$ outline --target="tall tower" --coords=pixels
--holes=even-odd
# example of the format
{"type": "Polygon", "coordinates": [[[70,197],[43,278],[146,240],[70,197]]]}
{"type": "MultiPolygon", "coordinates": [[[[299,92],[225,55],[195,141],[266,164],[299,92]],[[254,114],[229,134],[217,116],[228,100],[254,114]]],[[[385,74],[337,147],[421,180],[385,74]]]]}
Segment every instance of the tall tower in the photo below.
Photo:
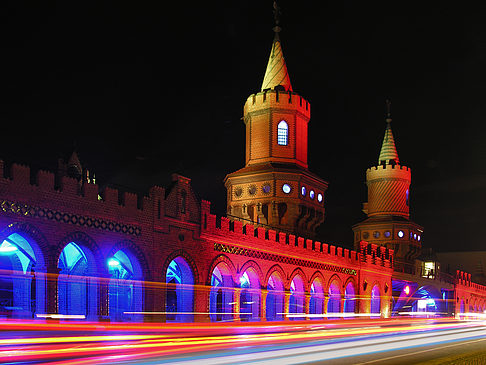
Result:
{"type": "Polygon", "coordinates": [[[324,194],[329,184],[308,170],[307,157],[307,130],[310,117],[310,103],[293,91],[283,54],[279,35],[280,29],[277,15],[276,25],[273,29],[275,33],[265,74],[260,91],[249,96],[244,106],[244,122],[246,126],[246,162],[245,167],[224,177],[227,191],[227,213],[229,218],[266,226],[299,235],[314,237],[316,228],[324,221],[324,194]]]}
{"type": "Polygon", "coordinates": [[[368,169],[366,173],[366,182],[368,189],[368,201],[363,204],[363,211],[369,218],[353,226],[355,249],[359,249],[360,241],[365,241],[389,248],[394,250],[396,261],[411,262],[420,254],[423,228],[415,223],[409,220],[409,191],[411,180],[411,169],[400,164],[391,127],[391,104],[387,100],[386,126],[385,133],[377,165],[368,169]]]}

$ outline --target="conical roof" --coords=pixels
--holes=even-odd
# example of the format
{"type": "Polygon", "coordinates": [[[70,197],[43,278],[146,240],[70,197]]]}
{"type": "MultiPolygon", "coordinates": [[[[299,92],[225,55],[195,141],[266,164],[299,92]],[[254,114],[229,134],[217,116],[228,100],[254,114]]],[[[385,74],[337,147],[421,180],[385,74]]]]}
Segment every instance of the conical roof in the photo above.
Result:
{"type": "Polygon", "coordinates": [[[378,161],[378,164],[383,164],[384,161],[386,165],[394,162],[395,164],[399,164],[399,160],[392,131],[391,126],[391,117],[386,119],[387,124],[383,141],[378,161]]]}
{"type": "Polygon", "coordinates": [[[262,91],[266,89],[272,89],[279,85],[285,88],[286,91],[292,91],[292,88],[286,64],[284,59],[280,40],[277,31],[272,44],[272,47],[265,74],[261,89],[262,91]]]}

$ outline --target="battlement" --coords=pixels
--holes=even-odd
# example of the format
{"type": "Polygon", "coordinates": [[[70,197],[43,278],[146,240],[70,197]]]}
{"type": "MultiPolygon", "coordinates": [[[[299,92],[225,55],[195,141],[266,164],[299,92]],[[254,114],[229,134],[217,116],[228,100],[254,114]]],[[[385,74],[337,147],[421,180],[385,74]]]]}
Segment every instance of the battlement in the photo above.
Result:
{"type": "MultiPolygon", "coordinates": [[[[68,201],[72,204],[77,205],[95,204],[92,206],[105,210],[108,208],[121,209],[121,212],[128,214],[144,211],[150,211],[154,208],[152,202],[156,199],[161,200],[165,200],[165,189],[156,187],[150,189],[149,196],[141,195],[108,187],[100,190],[97,184],[85,182],[81,184],[78,180],[63,175],[56,183],[56,177],[54,173],[43,170],[38,170],[35,174],[31,172],[31,167],[15,163],[11,164],[8,170],[3,160],[0,160],[0,185],[4,187],[5,192],[16,193],[32,193],[36,196],[40,197],[39,200],[48,200],[52,203],[64,203],[68,201]]],[[[29,202],[34,205],[36,200],[29,197],[29,202]]]]}
{"type": "Polygon", "coordinates": [[[291,91],[269,89],[249,96],[244,106],[244,114],[245,114],[257,111],[261,109],[274,108],[281,108],[292,109],[302,114],[310,120],[310,103],[301,96],[291,91]]]}
{"type": "Polygon", "coordinates": [[[467,287],[478,293],[483,294],[481,295],[486,295],[486,286],[472,282],[471,278],[471,274],[468,273],[463,271],[457,270],[456,273],[456,284],[459,285],[467,287]]]}
{"type": "MultiPolygon", "coordinates": [[[[295,258],[327,262],[335,262],[350,265],[357,267],[363,262],[363,257],[368,257],[356,251],[301,237],[297,237],[291,234],[261,227],[256,227],[251,224],[244,224],[240,221],[234,221],[224,217],[219,218],[210,213],[210,203],[204,201],[201,210],[201,230],[202,234],[215,235],[222,237],[229,237],[236,242],[244,242],[249,248],[264,249],[266,253],[272,246],[279,250],[279,245],[286,245],[282,252],[295,254],[295,258]]],[[[368,254],[371,258],[365,261],[371,264],[389,268],[393,268],[393,250],[389,250],[383,247],[375,248],[368,254]]]]}
{"type": "Polygon", "coordinates": [[[381,165],[375,166],[368,168],[366,172],[367,180],[373,179],[384,178],[399,178],[411,181],[411,170],[409,167],[397,164],[398,165],[381,165]]]}

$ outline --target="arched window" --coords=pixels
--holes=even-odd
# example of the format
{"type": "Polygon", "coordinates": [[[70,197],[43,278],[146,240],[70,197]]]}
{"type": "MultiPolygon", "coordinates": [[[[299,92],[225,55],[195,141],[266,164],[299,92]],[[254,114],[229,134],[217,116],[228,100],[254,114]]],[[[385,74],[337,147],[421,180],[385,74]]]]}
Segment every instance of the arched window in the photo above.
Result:
{"type": "Polygon", "coordinates": [[[287,145],[288,143],[288,124],[284,121],[282,120],[278,125],[278,135],[277,141],[279,145],[287,145]]]}

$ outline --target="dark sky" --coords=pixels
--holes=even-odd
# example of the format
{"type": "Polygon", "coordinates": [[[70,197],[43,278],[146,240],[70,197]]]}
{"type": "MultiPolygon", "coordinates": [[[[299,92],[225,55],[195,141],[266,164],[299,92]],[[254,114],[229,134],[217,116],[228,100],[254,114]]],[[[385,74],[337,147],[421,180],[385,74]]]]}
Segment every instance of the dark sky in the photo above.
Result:
{"type": "MultiPolygon", "coordinates": [[[[246,97],[260,90],[273,36],[272,0],[244,1],[158,2],[85,1],[33,2],[13,1],[0,3],[0,155],[7,163],[18,162],[54,171],[58,157],[68,157],[75,145],[82,162],[97,175],[98,182],[145,192],[151,184],[166,185],[173,171],[190,177],[200,198],[212,201],[213,212],[221,216],[225,211],[224,175],[244,166],[244,125],[241,118],[246,97]]],[[[360,207],[366,199],[365,170],[376,164],[384,132],[385,99],[391,97],[394,134],[401,163],[412,168],[411,218],[425,228],[423,245],[439,250],[486,250],[482,231],[486,225],[486,102],[486,30],[484,9],[469,7],[467,3],[389,3],[385,6],[362,1],[282,1],[282,45],[294,90],[309,100],[313,108],[309,129],[309,169],[329,181],[325,219],[320,239],[343,246],[352,246],[352,225],[365,218],[360,207]]]]}

